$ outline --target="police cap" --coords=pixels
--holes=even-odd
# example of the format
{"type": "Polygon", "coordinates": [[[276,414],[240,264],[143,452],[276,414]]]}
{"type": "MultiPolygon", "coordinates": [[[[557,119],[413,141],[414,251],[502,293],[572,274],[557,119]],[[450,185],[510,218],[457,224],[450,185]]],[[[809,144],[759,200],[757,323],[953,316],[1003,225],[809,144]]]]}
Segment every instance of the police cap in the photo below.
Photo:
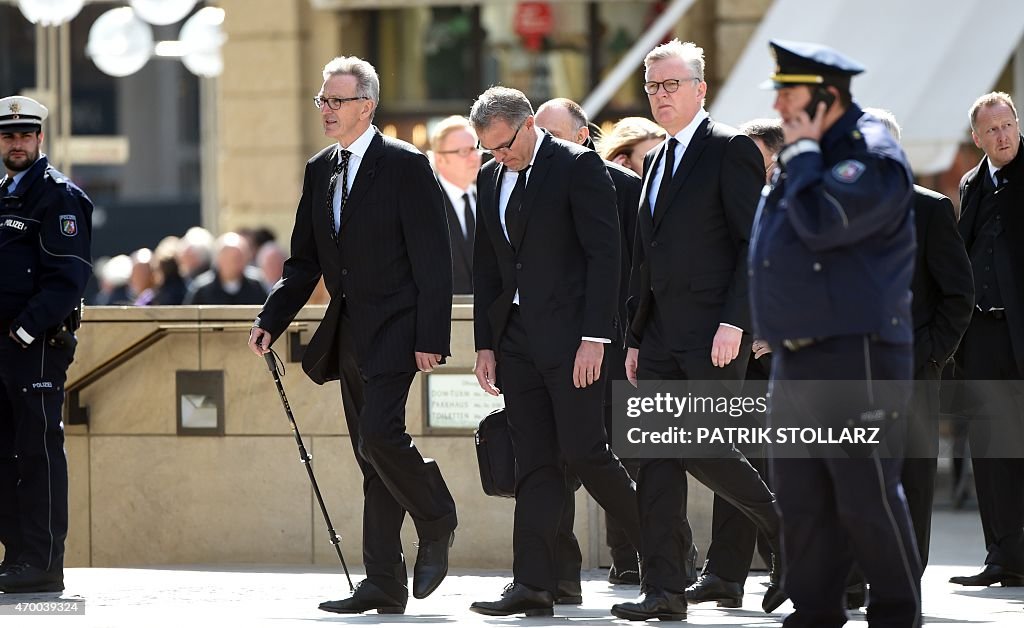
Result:
{"type": "Polygon", "coordinates": [[[22,96],[11,96],[0,99],[0,133],[7,132],[24,132],[41,131],[42,125],[48,114],[48,110],[45,106],[33,99],[22,96]]]}
{"type": "Polygon", "coordinates": [[[771,51],[776,60],[776,69],[767,81],[761,84],[762,89],[775,89],[795,85],[830,85],[849,90],[850,80],[852,76],[862,73],[865,69],[860,63],[829,47],[815,43],[777,40],[770,40],[771,51]]]}

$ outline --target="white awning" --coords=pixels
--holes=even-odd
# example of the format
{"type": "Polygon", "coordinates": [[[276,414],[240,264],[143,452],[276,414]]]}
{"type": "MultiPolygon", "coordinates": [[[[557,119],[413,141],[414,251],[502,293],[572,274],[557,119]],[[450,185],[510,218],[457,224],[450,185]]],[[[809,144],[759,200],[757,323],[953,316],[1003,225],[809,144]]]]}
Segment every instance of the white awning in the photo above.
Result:
{"type": "Polygon", "coordinates": [[[917,175],[940,173],[950,168],[959,144],[969,138],[968,108],[978,96],[992,89],[1024,34],[1024,1],[1011,0],[862,0],[854,4],[833,0],[775,0],[713,103],[711,113],[715,118],[733,126],[755,117],[775,117],[772,91],[761,91],[756,87],[775,69],[767,40],[782,39],[816,42],[831,46],[863,64],[868,70],[852,80],[853,98],[861,105],[892,110],[903,131],[903,146],[917,175]]]}

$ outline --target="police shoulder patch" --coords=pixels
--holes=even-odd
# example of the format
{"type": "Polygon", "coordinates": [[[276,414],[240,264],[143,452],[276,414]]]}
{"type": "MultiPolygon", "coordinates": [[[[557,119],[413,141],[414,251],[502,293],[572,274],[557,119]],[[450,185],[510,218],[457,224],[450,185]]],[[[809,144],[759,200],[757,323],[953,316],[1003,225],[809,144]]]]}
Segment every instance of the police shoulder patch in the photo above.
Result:
{"type": "Polygon", "coordinates": [[[62,234],[69,237],[73,237],[78,234],[77,217],[74,215],[60,215],[59,218],[60,230],[62,234]]]}
{"type": "Polygon", "coordinates": [[[850,159],[842,161],[834,166],[831,171],[834,178],[843,183],[853,183],[859,179],[866,170],[866,165],[859,161],[850,159]]]}

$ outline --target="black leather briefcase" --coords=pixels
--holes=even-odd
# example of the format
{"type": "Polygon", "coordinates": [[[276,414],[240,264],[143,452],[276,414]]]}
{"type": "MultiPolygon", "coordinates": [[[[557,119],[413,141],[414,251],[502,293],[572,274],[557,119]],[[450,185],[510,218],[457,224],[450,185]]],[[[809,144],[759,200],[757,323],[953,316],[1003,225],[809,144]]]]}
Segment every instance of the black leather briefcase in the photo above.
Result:
{"type": "Polygon", "coordinates": [[[515,497],[516,463],[505,409],[493,411],[481,421],[475,433],[475,442],[482,487],[485,494],[502,497],[515,497]]]}

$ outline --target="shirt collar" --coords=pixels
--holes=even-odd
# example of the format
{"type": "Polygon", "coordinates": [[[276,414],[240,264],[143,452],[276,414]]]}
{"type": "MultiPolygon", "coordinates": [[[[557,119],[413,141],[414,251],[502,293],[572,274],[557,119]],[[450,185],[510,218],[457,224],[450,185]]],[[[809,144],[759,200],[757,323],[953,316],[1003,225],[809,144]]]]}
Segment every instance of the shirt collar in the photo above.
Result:
{"type": "Polygon", "coordinates": [[[697,129],[704,120],[708,118],[708,114],[704,108],[701,108],[694,117],[689,124],[673,136],[683,147],[688,146],[692,141],[697,129]]]}
{"type": "Polygon", "coordinates": [[[342,146],[339,141],[338,146],[339,150],[347,150],[355,156],[361,159],[365,154],[376,132],[376,128],[371,124],[360,136],[347,147],[342,146]]]}
{"type": "Polygon", "coordinates": [[[440,182],[443,189],[451,200],[454,206],[456,200],[461,200],[462,196],[467,193],[472,196],[475,192],[473,183],[465,189],[460,188],[446,179],[443,175],[438,175],[438,179],[440,182]]]}

